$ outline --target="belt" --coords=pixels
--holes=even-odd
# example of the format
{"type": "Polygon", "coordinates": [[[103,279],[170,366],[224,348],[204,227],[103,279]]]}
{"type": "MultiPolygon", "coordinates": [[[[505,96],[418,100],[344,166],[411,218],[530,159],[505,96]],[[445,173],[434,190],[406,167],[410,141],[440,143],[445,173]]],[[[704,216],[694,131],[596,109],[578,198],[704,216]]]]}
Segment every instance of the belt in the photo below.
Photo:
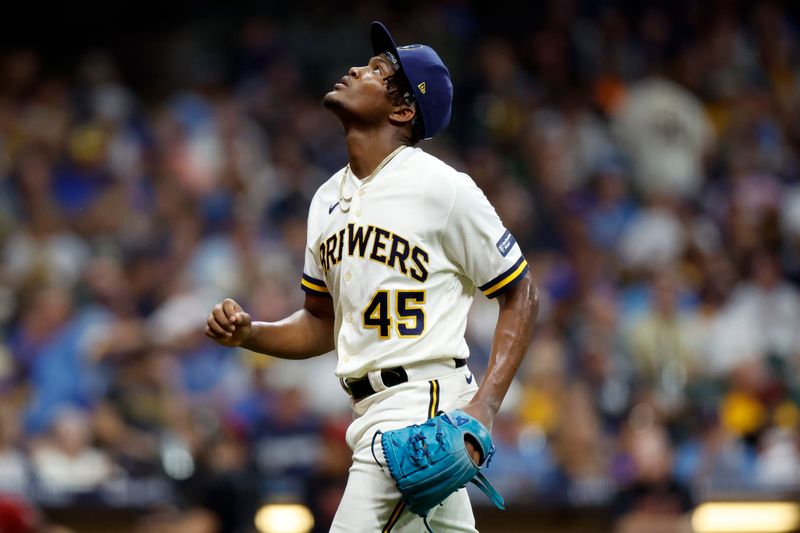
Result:
{"type": "MultiPolygon", "coordinates": [[[[359,401],[377,392],[370,381],[369,375],[364,377],[351,379],[344,378],[339,381],[345,390],[355,401],[359,401]]],[[[392,367],[394,368],[382,369],[380,372],[380,377],[385,388],[392,387],[404,383],[408,381],[408,374],[403,367],[392,367]]],[[[455,368],[459,368],[467,365],[467,360],[460,358],[454,358],[455,368]]]]}

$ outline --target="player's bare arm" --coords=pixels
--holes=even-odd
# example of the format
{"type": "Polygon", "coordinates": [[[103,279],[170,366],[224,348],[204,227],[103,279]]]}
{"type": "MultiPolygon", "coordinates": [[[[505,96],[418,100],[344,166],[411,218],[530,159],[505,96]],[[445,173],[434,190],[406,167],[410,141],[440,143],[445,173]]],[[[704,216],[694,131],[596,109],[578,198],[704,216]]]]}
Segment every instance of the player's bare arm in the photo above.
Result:
{"type": "Polygon", "coordinates": [[[228,298],[214,307],[207,320],[205,334],[219,344],[232,347],[242,347],[252,351],[286,359],[306,359],[327,353],[334,349],[334,313],[331,299],[306,293],[304,307],[288,317],[276,322],[263,322],[253,321],[250,315],[234,300],[228,298]]]}
{"type": "Polygon", "coordinates": [[[464,409],[490,429],[495,416],[526,353],[535,320],[538,313],[538,291],[528,271],[513,287],[499,297],[500,312],[495,331],[490,359],[485,375],[477,392],[471,401],[464,409]]]}

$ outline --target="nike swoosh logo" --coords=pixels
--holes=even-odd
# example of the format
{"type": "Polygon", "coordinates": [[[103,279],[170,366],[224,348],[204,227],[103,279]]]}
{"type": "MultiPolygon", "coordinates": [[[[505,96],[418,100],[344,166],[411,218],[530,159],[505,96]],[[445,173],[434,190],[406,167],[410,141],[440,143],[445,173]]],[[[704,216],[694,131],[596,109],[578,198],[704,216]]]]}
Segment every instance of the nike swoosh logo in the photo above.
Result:
{"type": "Polygon", "coordinates": [[[466,376],[465,377],[467,384],[471,384],[473,380],[473,376],[471,373],[466,376]]]}
{"type": "Polygon", "coordinates": [[[340,203],[338,200],[337,202],[330,206],[329,209],[329,214],[331,214],[336,207],[340,203]]]}

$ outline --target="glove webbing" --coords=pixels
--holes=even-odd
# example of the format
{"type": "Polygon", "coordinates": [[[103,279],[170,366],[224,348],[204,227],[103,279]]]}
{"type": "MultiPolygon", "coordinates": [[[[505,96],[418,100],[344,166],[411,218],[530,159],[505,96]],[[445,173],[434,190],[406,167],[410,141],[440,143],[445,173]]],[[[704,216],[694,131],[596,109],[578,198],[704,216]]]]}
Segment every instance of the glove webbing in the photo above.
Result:
{"type": "Polygon", "coordinates": [[[498,509],[504,510],[505,508],[503,498],[483,474],[482,472],[478,472],[470,482],[474,483],[491,501],[498,509]]]}
{"type": "MultiPolygon", "coordinates": [[[[494,488],[483,474],[482,472],[478,472],[474,478],[469,481],[473,483],[492,501],[492,503],[500,509],[505,509],[504,504],[504,500],[494,488]]],[[[436,533],[427,522],[427,516],[423,516],[423,522],[428,532],[429,533],[436,533]]]]}

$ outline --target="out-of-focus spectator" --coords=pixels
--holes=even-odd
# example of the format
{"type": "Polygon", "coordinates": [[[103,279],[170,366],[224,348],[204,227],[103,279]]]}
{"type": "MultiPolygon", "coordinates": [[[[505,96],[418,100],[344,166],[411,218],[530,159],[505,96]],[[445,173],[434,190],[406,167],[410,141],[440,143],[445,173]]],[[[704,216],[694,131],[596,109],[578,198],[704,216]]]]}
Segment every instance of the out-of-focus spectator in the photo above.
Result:
{"type": "MultiPolygon", "coordinates": [[[[524,502],[527,494],[535,493],[540,501],[557,501],[561,498],[562,480],[559,476],[558,468],[546,435],[539,426],[523,423],[522,419],[514,413],[503,413],[497,417],[493,426],[493,442],[497,450],[489,469],[495,487],[504,497],[507,502],[524,502]]],[[[479,491],[468,486],[471,496],[479,499],[479,491]]]]}
{"type": "Polygon", "coordinates": [[[691,340],[692,314],[681,308],[679,300],[681,288],[679,275],[674,267],[666,266],[654,274],[650,287],[650,302],[649,309],[632,327],[630,333],[630,351],[637,374],[637,386],[655,390],[663,407],[674,409],[683,402],[685,386],[701,365],[697,355],[692,349],[691,340]]]}
{"type": "Polygon", "coordinates": [[[86,492],[97,488],[112,477],[115,469],[105,452],[92,446],[91,441],[92,436],[90,421],[87,413],[74,409],[60,411],[54,419],[48,436],[36,445],[32,455],[33,470],[37,481],[46,492],[86,492]]]}
{"type": "Polygon", "coordinates": [[[206,443],[198,460],[197,468],[193,475],[182,483],[181,493],[189,505],[197,511],[204,510],[211,513],[218,531],[241,533],[251,531],[252,509],[256,508],[260,500],[258,488],[259,480],[257,474],[249,465],[246,445],[240,440],[223,428],[206,443]]]}
{"type": "Polygon", "coordinates": [[[700,101],[691,93],[676,83],[662,78],[654,77],[634,83],[629,89],[625,100],[614,116],[614,128],[633,163],[633,176],[638,189],[645,195],[664,194],[690,197],[700,190],[703,180],[702,158],[713,140],[713,130],[700,101]]]}
{"type": "Polygon", "coordinates": [[[669,263],[675,262],[684,252],[688,243],[688,236],[678,217],[677,208],[677,202],[667,197],[662,196],[643,206],[632,220],[627,224],[618,241],[617,252],[624,268],[637,271],[660,268],[669,263]]]}
{"type": "Polygon", "coordinates": [[[288,497],[301,495],[304,489],[304,481],[314,477],[320,465],[322,441],[320,420],[308,411],[301,391],[295,388],[288,388],[279,392],[274,401],[275,405],[268,418],[254,419],[252,429],[253,455],[254,463],[267,483],[266,494],[272,497],[288,497]]]}
{"type": "Polygon", "coordinates": [[[800,333],[796,325],[800,322],[800,298],[796,288],[781,278],[776,256],[761,249],[751,255],[748,266],[751,273],[749,279],[736,287],[720,313],[711,333],[709,358],[712,371],[718,374],[730,371],[745,359],[771,355],[795,361],[800,351],[800,333]]]}
{"type": "Polygon", "coordinates": [[[2,252],[2,265],[10,283],[19,286],[50,284],[68,287],[78,280],[89,253],[87,243],[74,233],[53,197],[52,164],[44,153],[32,148],[20,156],[16,173],[16,194],[18,202],[15,208],[23,210],[20,216],[24,222],[5,241],[2,252]]]}
{"type": "Polygon", "coordinates": [[[778,488],[787,488],[791,489],[800,477],[800,441],[796,432],[786,428],[777,427],[766,431],[760,444],[762,449],[756,462],[755,469],[757,484],[773,489],[778,488]]]}
{"type": "Polygon", "coordinates": [[[327,531],[334,517],[345,488],[347,473],[351,464],[351,451],[345,441],[346,429],[350,422],[349,417],[341,415],[325,423],[322,434],[324,442],[323,449],[316,474],[312,477],[308,486],[309,494],[308,500],[315,516],[320,518],[316,522],[312,533],[323,533],[327,531]]]}
{"type": "Polygon", "coordinates": [[[612,156],[598,163],[592,183],[591,199],[585,216],[591,238],[595,245],[608,250],[614,250],[620,237],[636,215],[637,207],[629,193],[627,184],[624,178],[624,171],[620,161],[612,156]]]}
{"type": "Polygon", "coordinates": [[[19,445],[21,434],[15,407],[12,402],[6,400],[0,406],[0,494],[11,494],[26,495],[30,488],[31,478],[30,465],[27,457],[19,445]]]}
{"type": "Polygon", "coordinates": [[[753,358],[742,362],[730,372],[728,382],[728,389],[720,400],[719,407],[719,419],[725,430],[738,437],[746,437],[758,434],[768,422],[768,407],[765,401],[771,384],[766,361],[758,358],[753,358]]]}
{"type": "Polygon", "coordinates": [[[722,424],[711,422],[703,426],[699,434],[694,434],[675,448],[675,477],[693,489],[693,493],[698,495],[712,494],[716,491],[723,492],[734,486],[742,490],[751,489],[754,471],[755,452],[740,436],[726,429],[722,424]]]}
{"type": "Polygon", "coordinates": [[[651,531],[655,533],[687,533],[691,531],[687,514],[693,509],[693,499],[688,488],[672,475],[672,456],[666,431],[658,425],[651,425],[646,427],[628,428],[622,435],[624,442],[623,446],[632,470],[632,476],[615,497],[613,506],[616,519],[614,530],[619,533],[632,533],[642,531],[651,531]]]}
{"type": "Polygon", "coordinates": [[[614,424],[623,416],[631,399],[631,387],[638,381],[634,380],[636,367],[635,361],[631,361],[630,349],[626,346],[620,310],[620,306],[616,300],[617,296],[611,287],[597,286],[588,291],[584,298],[573,325],[571,339],[577,358],[577,370],[581,373],[596,399],[597,411],[605,423],[614,424]]]}
{"type": "Polygon", "coordinates": [[[562,474],[566,479],[568,499],[573,505],[586,505],[606,501],[611,493],[611,486],[609,481],[610,461],[609,453],[611,449],[610,443],[606,442],[596,411],[591,408],[592,400],[589,388],[580,383],[569,386],[564,401],[563,410],[566,416],[560,420],[559,426],[554,436],[553,448],[562,474]]]}
{"type": "Polygon", "coordinates": [[[172,381],[175,375],[174,366],[170,353],[162,350],[149,350],[133,354],[119,364],[119,369],[104,398],[94,411],[93,421],[97,440],[111,455],[115,462],[130,476],[152,475],[160,473],[159,463],[160,439],[162,434],[171,431],[176,431],[188,408],[187,403],[183,397],[175,392],[172,381]]]}
{"type": "MultiPolygon", "coordinates": [[[[98,401],[107,384],[107,373],[101,364],[105,356],[131,349],[145,340],[136,320],[122,321],[125,317],[127,300],[113,297],[106,300],[103,294],[95,294],[91,304],[79,306],[73,292],[59,286],[45,287],[33,291],[29,306],[23,310],[22,326],[11,340],[11,347],[17,358],[23,374],[27,376],[31,387],[25,422],[26,432],[37,433],[47,427],[55,413],[63,406],[68,404],[91,407],[98,401]]],[[[104,284],[100,281],[107,279],[98,271],[92,270],[94,280],[100,286],[114,289],[108,296],[116,296],[119,277],[110,277],[111,284],[104,284]]]]}

